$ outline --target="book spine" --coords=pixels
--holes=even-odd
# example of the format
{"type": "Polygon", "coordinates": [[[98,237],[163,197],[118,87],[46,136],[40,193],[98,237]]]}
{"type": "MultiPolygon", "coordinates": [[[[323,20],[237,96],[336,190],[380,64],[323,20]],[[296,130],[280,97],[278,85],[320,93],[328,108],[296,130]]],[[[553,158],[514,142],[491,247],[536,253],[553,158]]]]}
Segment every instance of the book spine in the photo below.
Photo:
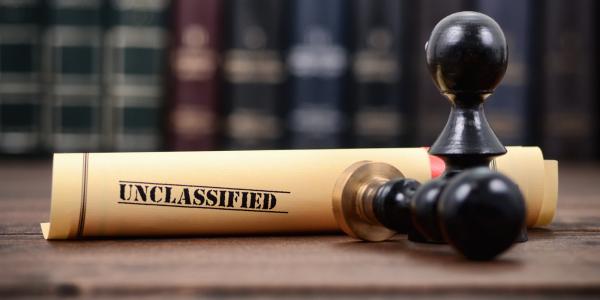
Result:
{"type": "Polygon", "coordinates": [[[508,44],[509,52],[509,59],[507,71],[500,85],[486,102],[486,115],[493,129],[503,143],[513,145],[521,145],[529,143],[531,137],[528,113],[528,109],[530,100],[528,88],[530,84],[528,73],[531,67],[531,39],[532,30],[530,22],[531,18],[532,0],[506,0],[501,2],[492,0],[477,0],[476,6],[477,10],[490,16],[502,27],[508,44]]]}
{"type": "Polygon", "coordinates": [[[216,146],[218,102],[219,97],[218,72],[219,50],[221,31],[222,2],[218,0],[197,1],[193,0],[174,0],[172,6],[172,37],[169,58],[169,64],[170,78],[168,96],[167,147],[172,150],[213,150],[216,146]]]}
{"type": "Polygon", "coordinates": [[[355,0],[353,8],[354,26],[353,56],[351,69],[353,89],[352,97],[354,110],[352,124],[354,145],[360,147],[392,147],[407,143],[406,138],[405,113],[406,103],[401,94],[402,84],[401,45],[402,33],[401,2],[394,0],[355,0]]]}
{"type": "Polygon", "coordinates": [[[21,1],[7,1],[0,3],[0,140],[0,153],[21,154],[39,151],[40,139],[39,131],[41,127],[40,118],[40,55],[40,26],[39,22],[41,9],[41,2],[37,0],[25,0],[21,1]]]}
{"type": "Polygon", "coordinates": [[[405,53],[405,64],[410,70],[410,77],[415,78],[409,83],[417,89],[409,97],[415,102],[411,104],[411,109],[415,116],[415,145],[431,145],[443,129],[448,118],[450,109],[447,98],[443,97],[434,84],[425,63],[425,57],[424,44],[428,39],[435,25],[442,19],[451,14],[463,10],[465,6],[464,0],[448,0],[444,1],[426,0],[416,2],[410,4],[413,6],[410,10],[415,16],[411,19],[411,23],[409,27],[412,31],[406,44],[410,48],[405,53]]]}
{"type": "Polygon", "coordinates": [[[548,1],[543,3],[544,14],[543,31],[543,47],[541,81],[543,93],[541,94],[542,104],[542,147],[545,153],[551,157],[575,159],[588,159],[593,157],[597,148],[596,131],[595,98],[594,87],[598,84],[593,79],[594,66],[591,60],[597,55],[593,52],[594,30],[594,20],[595,16],[593,10],[594,1],[583,0],[574,2],[558,1],[548,1]]]}
{"type": "Polygon", "coordinates": [[[46,2],[46,26],[43,39],[43,60],[44,72],[43,76],[45,108],[44,113],[44,124],[46,140],[46,146],[53,151],[61,152],[84,151],[99,151],[101,128],[101,96],[100,92],[101,72],[101,1],[64,1],[54,0],[46,2]]]}
{"type": "Polygon", "coordinates": [[[282,25],[283,2],[276,0],[232,0],[227,3],[227,27],[224,60],[224,73],[226,97],[225,114],[225,147],[229,149],[271,149],[281,147],[283,133],[282,104],[281,88],[285,78],[285,70],[283,60],[281,56],[282,44],[282,25]]]}
{"type": "Polygon", "coordinates": [[[345,1],[337,0],[328,1],[310,0],[296,0],[290,2],[291,23],[289,35],[290,42],[286,60],[289,70],[289,81],[288,88],[290,103],[289,113],[290,146],[294,148],[319,148],[338,147],[343,145],[343,139],[346,127],[345,112],[348,104],[344,93],[348,67],[348,55],[346,47],[348,25],[345,21],[347,5],[345,1]]]}
{"type": "Polygon", "coordinates": [[[133,1],[129,0],[110,0],[107,9],[107,26],[104,38],[105,42],[104,51],[104,83],[106,108],[104,112],[105,124],[105,148],[119,151],[148,151],[160,149],[163,145],[162,122],[162,111],[164,107],[163,95],[165,82],[163,75],[165,67],[167,39],[167,18],[170,1],[164,0],[133,1]]]}

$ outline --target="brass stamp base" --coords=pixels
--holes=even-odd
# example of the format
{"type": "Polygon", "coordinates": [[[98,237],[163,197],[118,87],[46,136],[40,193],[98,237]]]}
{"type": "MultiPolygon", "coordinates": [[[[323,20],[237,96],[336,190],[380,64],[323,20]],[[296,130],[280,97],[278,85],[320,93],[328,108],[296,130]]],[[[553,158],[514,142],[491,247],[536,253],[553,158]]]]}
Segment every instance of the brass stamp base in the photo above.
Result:
{"type": "Polygon", "coordinates": [[[393,178],[404,178],[403,174],[397,169],[389,164],[369,161],[361,161],[350,165],[340,176],[336,182],[333,195],[333,211],[338,224],[345,233],[355,238],[368,241],[383,241],[388,239],[395,235],[395,232],[385,227],[376,220],[373,210],[372,203],[377,188],[393,178]]]}

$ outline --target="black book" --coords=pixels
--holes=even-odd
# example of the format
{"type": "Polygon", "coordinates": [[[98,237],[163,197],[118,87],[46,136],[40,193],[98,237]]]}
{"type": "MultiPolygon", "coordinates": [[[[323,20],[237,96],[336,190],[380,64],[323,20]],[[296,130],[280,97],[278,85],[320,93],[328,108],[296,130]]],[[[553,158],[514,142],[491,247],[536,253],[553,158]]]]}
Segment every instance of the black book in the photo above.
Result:
{"type": "Polygon", "coordinates": [[[225,148],[232,149],[269,149],[281,147],[284,128],[282,113],[285,104],[281,95],[282,87],[285,77],[285,70],[282,55],[282,42],[284,2],[277,0],[231,0],[226,2],[225,49],[224,54],[223,73],[225,84],[224,92],[225,96],[225,148]]]}
{"type": "Polygon", "coordinates": [[[595,115],[597,100],[597,95],[594,90],[598,83],[594,77],[595,70],[593,62],[598,53],[594,51],[594,40],[597,29],[595,22],[594,7],[595,1],[588,0],[578,1],[543,1],[538,9],[542,9],[543,49],[540,57],[541,61],[539,74],[541,83],[540,104],[536,111],[541,114],[542,148],[547,156],[554,158],[589,159],[595,154],[597,146],[597,115],[595,115]]]}
{"type": "Polygon", "coordinates": [[[352,46],[353,50],[351,65],[351,70],[353,110],[352,119],[353,145],[360,147],[391,147],[408,144],[407,137],[406,100],[402,94],[402,79],[403,73],[401,59],[403,46],[402,39],[403,27],[402,2],[394,0],[354,0],[353,5],[353,18],[354,30],[352,46]]]}

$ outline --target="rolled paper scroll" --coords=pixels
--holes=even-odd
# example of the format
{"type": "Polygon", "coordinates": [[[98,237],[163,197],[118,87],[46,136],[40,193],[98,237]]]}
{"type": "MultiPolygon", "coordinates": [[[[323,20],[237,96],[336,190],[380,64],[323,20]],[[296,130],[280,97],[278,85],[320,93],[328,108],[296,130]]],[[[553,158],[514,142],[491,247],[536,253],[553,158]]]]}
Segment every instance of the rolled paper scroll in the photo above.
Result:
{"type": "Polygon", "coordinates": [[[188,152],[54,154],[52,198],[50,222],[41,225],[46,239],[69,239],[93,237],[207,235],[311,232],[329,232],[339,230],[331,207],[333,188],[338,176],[352,163],[365,159],[386,161],[394,165],[407,176],[422,181],[430,180],[429,159],[425,150],[418,148],[400,149],[292,150],[188,152]]]}
{"type": "Polygon", "coordinates": [[[525,198],[527,209],[526,223],[528,227],[535,227],[544,226],[550,224],[555,214],[557,204],[558,190],[558,162],[554,160],[544,160],[541,149],[537,147],[516,147],[507,147],[508,153],[492,161],[491,168],[505,174],[518,184],[525,198]]]}
{"type": "MultiPolygon", "coordinates": [[[[190,236],[245,234],[329,232],[339,231],[333,212],[332,198],[335,182],[347,167],[358,161],[367,160],[389,163],[405,176],[423,182],[429,180],[440,168],[439,161],[431,158],[423,148],[389,148],[381,149],[222,151],[186,152],[107,153],[54,154],[50,222],[41,224],[44,237],[53,240],[95,237],[190,236]]],[[[525,195],[528,208],[528,225],[537,226],[550,223],[556,206],[556,189],[546,188],[550,181],[556,180],[556,168],[522,168],[515,160],[545,164],[539,148],[523,147],[523,151],[512,151],[510,146],[508,154],[492,163],[492,167],[511,176],[523,190],[533,190],[525,195]],[[555,171],[547,176],[549,169],[555,171]],[[540,183],[544,192],[539,192],[540,183]]]]}
{"type": "MultiPolygon", "coordinates": [[[[558,162],[555,160],[544,160],[543,153],[539,147],[508,146],[506,155],[496,157],[490,164],[490,168],[506,175],[512,179],[519,187],[525,199],[527,210],[526,223],[527,227],[539,227],[547,225],[551,223],[554,217],[557,205],[558,191],[558,162]]],[[[445,168],[444,161],[434,156],[430,156],[431,163],[432,177],[440,176],[444,171],[445,168]]]]}

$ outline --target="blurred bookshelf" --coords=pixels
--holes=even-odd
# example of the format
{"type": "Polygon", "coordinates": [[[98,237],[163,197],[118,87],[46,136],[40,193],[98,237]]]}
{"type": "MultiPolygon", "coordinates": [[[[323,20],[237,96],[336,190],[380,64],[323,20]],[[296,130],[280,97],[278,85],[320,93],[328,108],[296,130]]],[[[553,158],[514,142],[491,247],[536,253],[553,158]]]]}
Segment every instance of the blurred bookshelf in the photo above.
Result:
{"type": "Polygon", "coordinates": [[[423,46],[435,24],[446,15],[463,10],[481,11],[495,19],[504,30],[509,46],[509,65],[505,78],[485,106],[492,126],[505,145],[539,145],[550,159],[598,160],[600,156],[598,69],[598,15],[600,5],[591,0],[449,0],[445,1],[373,0],[203,0],[0,0],[0,156],[45,157],[54,152],[152,151],[380,147],[413,147],[430,145],[442,129],[448,114],[448,105],[436,89],[425,66],[423,46]]]}

